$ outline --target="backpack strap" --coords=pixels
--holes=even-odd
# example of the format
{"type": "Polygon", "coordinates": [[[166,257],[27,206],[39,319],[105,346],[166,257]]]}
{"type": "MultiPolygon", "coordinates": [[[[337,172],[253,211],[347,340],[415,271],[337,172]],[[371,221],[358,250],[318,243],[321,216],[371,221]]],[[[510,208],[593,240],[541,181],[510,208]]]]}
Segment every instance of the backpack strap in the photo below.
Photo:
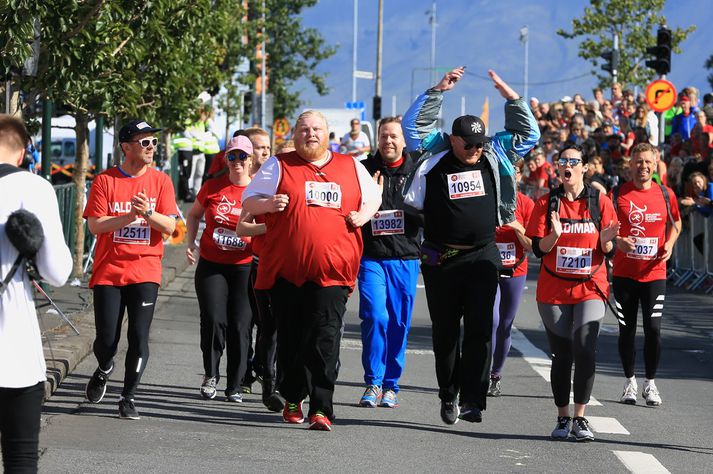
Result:
{"type": "Polygon", "coordinates": [[[587,194],[588,204],[588,209],[592,220],[594,224],[598,231],[601,231],[601,218],[600,201],[599,197],[600,193],[598,189],[588,186],[587,194]]]}
{"type": "Polygon", "coordinates": [[[668,237],[668,230],[669,232],[668,225],[669,225],[673,228],[679,231],[673,219],[671,208],[670,197],[667,188],[663,184],[659,184],[659,186],[663,195],[666,207],[667,215],[667,222],[666,237],[668,237]]]}
{"type": "Polygon", "coordinates": [[[553,189],[552,188],[549,194],[548,203],[548,208],[546,216],[547,231],[551,231],[551,216],[552,212],[558,212],[560,207],[560,201],[564,191],[563,185],[558,187],[553,189]]]}

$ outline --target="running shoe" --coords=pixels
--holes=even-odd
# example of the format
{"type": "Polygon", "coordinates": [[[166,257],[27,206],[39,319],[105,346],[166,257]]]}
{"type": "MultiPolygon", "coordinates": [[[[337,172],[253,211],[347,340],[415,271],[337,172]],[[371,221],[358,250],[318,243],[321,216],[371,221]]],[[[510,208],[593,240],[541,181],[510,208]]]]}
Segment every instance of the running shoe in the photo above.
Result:
{"type": "Polygon", "coordinates": [[[379,402],[382,397],[382,390],[380,386],[374,385],[368,385],[364,393],[359,402],[359,406],[373,408],[377,406],[379,402]]]}
{"type": "Polygon", "coordinates": [[[625,382],[624,389],[620,401],[621,403],[633,405],[636,404],[637,396],[637,392],[638,388],[636,382],[631,380],[627,378],[625,382]]]}
{"type": "Polygon", "coordinates": [[[490,377],[490,383],[489,388],[487,394],[487,396],[493,397],[497,397],[501,396],[501,377],[490,377]]]}
{"type": "Polygon", "coordinates": [[[465,403],[458,416],[459,419],[469,422],[474,422],[478,423],[482,422],[482,411],[479,407],[474,404],[469,403],[465,403]]]}
{"type": "Polygon", "coordinates": [[[283,421],[287,423],[295,424],[299,424],[304,422],[304,417],[302,409],[302,403],[301,401],[298,403],[292,403],[286,402],[283,411],[283,421]]]}
{"type": "Polygon", "coordinates": [[[231,394],[226,394],[226,400],[227,402],[236,403],[242,403],[243,400],[240,392],[236,392],[231,394]]]}
{"type": "Polygon", "coordinates": [[[331,426],[332,424],[328,417],[321,412],[322,411],[318,411],[313,414],[309,416],[309,430],[324,431],[330,431],[332,430],[331,426]]]}
{"type": "Polygon", "coordinates": [[[208,399],[214,399],[216,395],[216,391],[217,379],[216,377],[204,376],[203,382],[200,389],[200,392],[203,398],[208,399]]]}
{"type": "Polygon", "coordinates": [[[442,420],[445,424],[452,425],[458,422],[460,411],[457,401],[446,402],[442,401],[441,406],[440,414],[442,420]]]}
{"type": "Polygon", "coordinates": [[[654,381],[645,381],[643,386],[642,395],[645,399],[648,406],[659,406],[663,403],[659,393],[654,381]]]}
{"type": "Polygon", "coordinates": [[[590,428],[589,423],[587,419],[583,417],[574,417],[572,421],[572,425],[571,434],[575,437],[576,441],[590,441],[594,440],[594,435],[590,428]]]}
{"type": "Polygon", "coordinates": [[[113,363],[111,367],[108,371],[103,371],[99,366],[95,371],[86,386],[85,393],[88,400],[93,403],[99,403],[103,398],[106,392],[106,387],[108,379],[114,368],[113,363]]]}
{"type": "Polygon", "coordinates": [[[384,407],[390,408],[394,408],[398,406],[398,400],[397,393],[392,389],[385,389],[383,392],[381,401],[379,406],[384,407]]]}
{"type": "Polygon", "coordinates": [[[133,399],[121,399],[119,402],[119,418],[124,419],[139,420],[140,418],[138,411],[136,409],[135,404],[133,399]]]}
{"type": "Polygon", "coordinates": [[[572,426],[572,418],[568,416],[557,416],[557,423],[554,429],[551,434],[551,438],[556,440],[560,440],[567,439],[571,430],[572,426]]]}

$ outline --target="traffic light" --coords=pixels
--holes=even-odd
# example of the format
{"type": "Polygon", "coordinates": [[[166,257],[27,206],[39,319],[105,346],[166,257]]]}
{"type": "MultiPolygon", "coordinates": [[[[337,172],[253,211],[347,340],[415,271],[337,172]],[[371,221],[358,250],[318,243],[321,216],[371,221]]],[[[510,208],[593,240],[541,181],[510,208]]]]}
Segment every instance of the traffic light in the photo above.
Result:
{"type": "Polygon", "coordinates": [[[613,49],[604,52],[600,55],[606,62],[601,66],[602,70],[609,72],[612,76],[616,76],[618,72],[619,56],[619,49],[613,49]]]}
{"type": "Polygon", "coordinates": [[[381,110],[382,100],[381,96],[374,96],[373,99],[373,104],[372,108],[373,114],[373,119],[377,121],[381,118],[381,110]]]}
{"type": "Polygon", "coordinates": [[[658,29],[657,36],[657,46],[647,48],[647,53],[653,55],[655,59],[647,60],[646,62],[646,66],[656,70],[659,75],[664,75],[670,72],[671,68],[671,60],[672,34],[670,29],[662,26],[658,29]]]}
{"type": "Polygon", "coordinates": [[[244,93],[243,98],[243,121],[250,123],[252,115],[252,111],[253,93],[250,91],[244,93]]]}

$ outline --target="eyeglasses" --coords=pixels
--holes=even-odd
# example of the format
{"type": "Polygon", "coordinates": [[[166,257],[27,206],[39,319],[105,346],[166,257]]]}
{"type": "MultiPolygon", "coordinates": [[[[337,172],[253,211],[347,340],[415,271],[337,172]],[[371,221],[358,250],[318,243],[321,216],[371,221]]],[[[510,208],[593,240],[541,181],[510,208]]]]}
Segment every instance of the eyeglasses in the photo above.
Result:
{"type": "Polygon", "coordinates": [[[149,138],[145,138],[138,140],[134,140],[133,142],[139,143],[142,148],[147,148],[151,145],[155,147],[157,146],[158,140],[157,138],[153,137],[147,137],[149,138]]]}
{"type": "Polygon", "coordinates": [[[576,158],[559,158],[557,163],[561,166],[565,166],[568,164],[572,167],[574,167],[583,162],[581,161],[583,160],[576,158]]]}
{"type": "Polygon", "coordinates": [[[479,149],[483,148],[484,144],[482,143],[473,144],[471,143],[465,143],[464,146],[464,150],[469,150],[473,148],[479,149]]]}
{"type": "Polygon", "coordinates": [[[238,154],[230,152],[232,153],[227,154],[227,160],[231,162],[235,161],[237,159],[241,161],[246,161],[250,156],[250,155],[242,151],[241,150],[238,154]]]}

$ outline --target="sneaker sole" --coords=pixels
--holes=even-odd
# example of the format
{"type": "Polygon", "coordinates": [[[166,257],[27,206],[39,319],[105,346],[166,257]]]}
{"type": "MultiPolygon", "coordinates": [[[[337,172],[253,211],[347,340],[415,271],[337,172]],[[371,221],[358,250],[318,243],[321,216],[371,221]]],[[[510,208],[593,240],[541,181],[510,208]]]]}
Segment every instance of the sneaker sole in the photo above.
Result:
{"type": "Polygon", "coordinates": [[[201,395],[204,399],[209,400],[211,400],[215,398],[216,397],[216,393],[215,392],[212,394],[207,394],[201,391],[201,395]]]}
{"type": "Polygon", "coordinates": [[[393,404],[389,403],[385,403],[383,402],[378,406],[386,408],[395,408],[399,406],[399,404],[397,403],[393,404]]]}
{"type": "Polygon", "coordinates": [[[332,431],[332,430],[331,426],[325,423],[321,422],[314,422],[309,425],[308,430],[317,431],[332,431]]]}
{"type": "Polygon", "coordinates": [[[283,422],[289,424],[300,424],[304,423],[304,418],[303,418],[299,420],[291,420],[285,419],[283,416],[283,422]]]}
{"type": "Polygon", "coordinates": [[[661,402],[654,402],[648,401],[646,402],[647,406],[659,406],[663,403],[661,402]]]}
{"type": "Polygon", "coordinates": [[[582,437],[577,437],[573,435],[576,441],[579,442],[589,442],[594,440],[595,439],[593,436],[589,437],[590,436],[582,437]]]}
{"type": "Polygon", "coordinates": [[[636,400],[626,399],[628,400],[621,400],[620,403],[628,405],[634,405],[636,404],[636,400]]]}
{"type": "Polygon", "coordinates": [[[482,421],[482,415],[478,415],[480,416],[465,414],[467,415],[459,415],[459,419],[463,420],[464,421],[474,423],[481,423],[482,421]]]}
{"type": "Polygon", "coordinates": [[[568,439],[569,438],[569,434],[564,436],[555,436],[551,434],[550,437],[551,440],[558,441],[564,441],[568,439]]]}
{"type": "Polygon", "coordinates": [[[376,402],[368,401],[360,401],[358,405],[358,406],[366,408],[374,408],[378,405],[377,404],[376,402]]]}
{"type": "Polygon", "coordinates": [[[103,391],[101,395],[97,400],[93,400],[90,398],[88,393],[87,390],[88,387],[85,387],[85,395],[88,401],[92,403],[100,403],[104,397],[106,393],[107,388],[105,384],[103,391]]]}
{"type": "Polygon", "coordinates": [[[131,416],[121,415],[120,413],[119,417],[120,419],[129,420],[139,420],[140,418],[140,416],[131,416]]]}
{"type": "Polygon", "coordinates": [[[488,392],[487,395],[489,397],[500,397],[501,395],[501,393],[499,392],[488,392]]]}
{"type": "Polygon", "coordinates": [[[264,405],[269,411],[274,412],[281,412],[284,408],[284,403],[280,400],[271,398],[263,402],[264,405]]]}

